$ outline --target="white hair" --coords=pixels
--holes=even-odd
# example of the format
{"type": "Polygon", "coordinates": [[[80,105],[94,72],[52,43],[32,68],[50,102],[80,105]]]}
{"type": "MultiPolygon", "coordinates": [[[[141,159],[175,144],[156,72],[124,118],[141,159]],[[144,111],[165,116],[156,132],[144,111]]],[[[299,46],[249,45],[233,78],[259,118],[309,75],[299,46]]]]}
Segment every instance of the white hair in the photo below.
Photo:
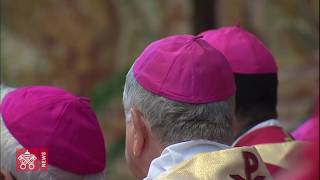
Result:
{"type": "MultiPolygon", "coordinates": [[[[0,115],[0,168],[10,172],[16,179],[21,180],[102,180],[106,179],[105,175],[106,173],[106,169],[100,173],[84,175],[80,175],[69,172],[56,167],[49,164],[47,171],[42,171],[20,172],[16,172],[16,148],[24,148],[13,136],[7,128],[3,120],[2,115],[0,115]]],[[[2,96],[0,102],[4,96],[2,88],[1,91],[2,96]]],[[[8,92],[10,91],[5,91],[8,92]]]]}
{"type": "Polygon", "coordinates": [[[10,87],[9,87],[3,84],[0,84],[0,102],[1,102],[5,95],[11,91],[15,89],[10,87]]]}
{"type": "Polygon", "coordinates": [[[145,90],[135,79],[131,68],[127,75],[123,95],[123,102],[126,118],[128,121],[130,114],[130,108],[137,108],[143,115],[145,119],[149,122],[151,129],[160,140],[163,145],[166,146],[180,142],[197,139],[204,139],[218,142],[226,144],[230,144],[231,140],[231,122],[233,117],[234,105],[234,98],[230,97],[228,100],[203,104],[192,104],[173,101],[145,90]]]}

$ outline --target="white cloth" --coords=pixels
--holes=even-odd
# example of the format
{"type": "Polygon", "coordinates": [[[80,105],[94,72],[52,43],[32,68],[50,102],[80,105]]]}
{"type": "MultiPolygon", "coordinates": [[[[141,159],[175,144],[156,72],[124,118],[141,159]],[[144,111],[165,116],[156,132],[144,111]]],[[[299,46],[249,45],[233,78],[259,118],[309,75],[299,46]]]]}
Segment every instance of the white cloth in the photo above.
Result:
{"type": "Polygon", "coordinates": [[[274,119],[271,119],[264,121],[258,124],[247,131],[239,137],[233,142],[232,146],[236,145],[238,141],[244,137],[244,136],[253,131],[257,129],[258,129],[271,126],[275,126],[282,127],[281,123],[278,120],[274,119]]]}
{"type": "Polygon", "coordinates": [[[192,140],[190,141],[184,142],[171,145],[165,148],[159,157],[153,160],[150,165],[149,171],[147,177],[143,179],[146,180],[151,180],[155,178],[162,173],[168,170],[174,166],[184,161],[189,159],[193,156],[200,153],[210,152],[222,150],[230,148],[230,146],[229,146],[215,142],[206,140],[192,140]]]}

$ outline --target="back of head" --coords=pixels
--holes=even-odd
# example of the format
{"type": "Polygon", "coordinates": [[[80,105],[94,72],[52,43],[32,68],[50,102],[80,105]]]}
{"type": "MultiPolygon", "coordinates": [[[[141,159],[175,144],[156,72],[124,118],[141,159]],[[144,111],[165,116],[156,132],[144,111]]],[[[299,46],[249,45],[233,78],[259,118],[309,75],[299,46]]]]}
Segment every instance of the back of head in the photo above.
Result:
{"type": "Polygon", "coordinates": [[[177,143],[190,140],[205,139],[226,144],[231,143],[231,128],[230,126],[232,118],[233,106],[233,98],[229,98],[223,101],[201,104],[193,104],[174,101],[165,97],[160,96],[146,90],[138,83],[134,77],[132,70],[130,70],[127,75],[123,99],[125,112],[127,117],[130,116],[130,109],[134,107],[140,110],[150,125],[152,132],[157,136],[164,147],[177,143]]]}
{"type": "Polygon", "coordinates": [[[147,47],[138,58],[129,72],[126,80],[123,99],[125,111],[128,116],[130,109],[134,107],[138,108],[149,122],[152,130],[159,138],[164,146],[193,139],[206,139],[223,143],[228,143],[230,139],[230,124],[232,117],[232,97],[235,92],[235,85],[231,70],[223,55],[199,37],[195,37],[190,35],[175,35],[154,42],[147,47]]]}
{"type": "Polygon", "coordinates": [[[277,74],[263,74],[253,75],[239,74],[235,74],[235,80],[237,85],[236,100],[236,115],[238,119],[243,121],[247,125],[245,126],[251,127],[263,121],[277,117],[277,112],[276,108],[277,104],[277,87],[278,85],[277,74]]]}
{"type": "Polygon", "coordinates": [[[94,112],[91,109],[87,99],[75,96],[59,88],[44,86],[30,86],[16,89],[5,95],[1,103],[1,167],[11,172],[13,176],[19,179],[104,179],[105,163],[105,147],[102,133],[94,112]],[[43,148],[48,149],[48,170],[40,171],[34,171],[26,173],[20,172],[16,169],[16,149],[31,149],[41,150],[43,148]]]}
{"type": "Polygon", "coordinates": [[[225,27],[215,30],[211,30],[201,33],[209,44],[221,51],[226,57],[231,67],[234,74],[237,87],[236,98],[236,116],[240,124],[243,124],[244,128],[256,125],[261,122],[272,118],[276,118],[277,114],[276,110],[277,100],[277,88],[278,84],[277,73],[277,66],[275,60],[270,52],[263,44],[263,43],[252,34],[237,26],[232,26],[230,27],[225,27]]]}
{"type": "Polygon", "coordinates": [[[231,143],[231,129],[230,125],[232,120],[233,108],[232,98],[235,93],[235,85],[233,75],[231,69],[224,56],[217,50],[213,48],[205,41],[198,37],[187,35],[174,35],[156,41],[147,46],[142,53],[137,59],[127,75],[124,89],[123,102],[127,121],[126,124],[126,156],[128,164],[132,171],[138,178],[145,178],[150,164],[154,158],[158,157],[166,146],[190,140],[204,139],[218,142],[226,144],[231,143]]]}

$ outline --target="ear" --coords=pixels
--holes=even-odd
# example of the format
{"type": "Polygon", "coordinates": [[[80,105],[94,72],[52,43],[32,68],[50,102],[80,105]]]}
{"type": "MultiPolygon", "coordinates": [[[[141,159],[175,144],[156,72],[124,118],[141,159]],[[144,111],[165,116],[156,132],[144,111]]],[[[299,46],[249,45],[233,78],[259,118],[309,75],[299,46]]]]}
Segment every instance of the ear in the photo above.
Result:
{"type": "Polygon", "coordinates": [[[137,157],[139,157],[143,151],[144,148],[146,143],[147,135],[147,131],[145,121],[143,120],[143,116],[141,112],[136,109],[131,109],[131,115],[134,131],[133,136],[133,155],[137,157]]]}

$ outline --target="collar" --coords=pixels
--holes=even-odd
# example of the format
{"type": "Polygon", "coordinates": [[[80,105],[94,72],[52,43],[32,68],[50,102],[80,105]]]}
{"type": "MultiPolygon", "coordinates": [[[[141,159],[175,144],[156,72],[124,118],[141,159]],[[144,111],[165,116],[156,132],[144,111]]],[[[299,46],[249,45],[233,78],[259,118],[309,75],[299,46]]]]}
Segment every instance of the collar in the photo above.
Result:
{"type": "Polygon", "coordinates": [[[262,128],[271,126],[275,126],[282,127],[281,123],[278,120],[274,119],[271,119],[264,121],[258,124],[251,128],[240,136],[233,142],[232,146],[233,146],[243,137],[249,133],[255,130],[262,128]]]}
{"type": "Polygon", "coordinates": [[[162,173],[168,170],[174,166],[188,159],[189,159],[193,156],[200,153],[217,151],[229,148],[231,147],[229,146],[215,142],[206,140],[190,140],[192,141],[188,141],[171,145],[165,148],[159,157],[153,160],[150,165],[149,171],[147,177],[143,179],[146,180],[151,180],[155,178],[162,173]]]}

